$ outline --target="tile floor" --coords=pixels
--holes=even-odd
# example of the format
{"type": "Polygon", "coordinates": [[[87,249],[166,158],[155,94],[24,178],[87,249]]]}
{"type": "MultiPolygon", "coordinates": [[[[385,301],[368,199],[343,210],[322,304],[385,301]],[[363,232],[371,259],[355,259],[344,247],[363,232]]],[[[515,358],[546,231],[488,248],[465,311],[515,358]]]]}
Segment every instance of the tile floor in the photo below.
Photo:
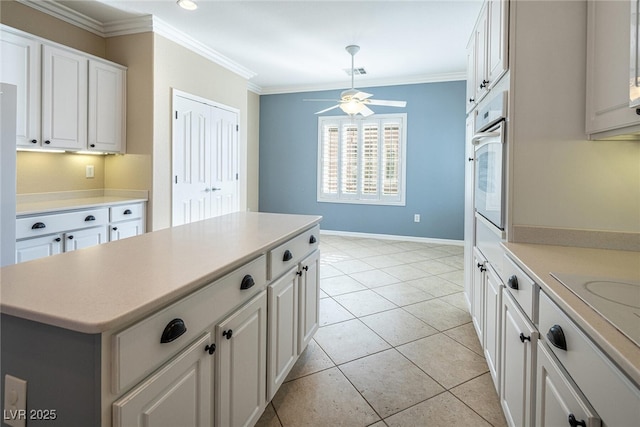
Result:
{"type": "Polygon", "coordinates": [[[321,277],[320,328],[259,421],[258,426],[281,427],[320,426],[412,426],[502,426],[506,425],[493,384],[465,303],[463,293],[463,248],[458,246],[322,235],[321,244],[321,277]]]}

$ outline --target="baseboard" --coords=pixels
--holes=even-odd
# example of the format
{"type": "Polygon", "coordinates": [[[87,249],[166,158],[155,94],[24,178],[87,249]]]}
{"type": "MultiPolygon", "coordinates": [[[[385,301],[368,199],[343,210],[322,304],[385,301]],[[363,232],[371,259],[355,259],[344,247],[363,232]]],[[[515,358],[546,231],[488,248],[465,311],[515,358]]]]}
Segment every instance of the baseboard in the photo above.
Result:
{"type": "Polygon", "coordinates": [[[402,241],[423,243],[464,246],[464,240],[443,239],[420,237],[415,236],[395,235],[381,234],[332,230],[321,229],[320,234],[348,237],[367,238],[373,239],[386,240],[402,241]]]}

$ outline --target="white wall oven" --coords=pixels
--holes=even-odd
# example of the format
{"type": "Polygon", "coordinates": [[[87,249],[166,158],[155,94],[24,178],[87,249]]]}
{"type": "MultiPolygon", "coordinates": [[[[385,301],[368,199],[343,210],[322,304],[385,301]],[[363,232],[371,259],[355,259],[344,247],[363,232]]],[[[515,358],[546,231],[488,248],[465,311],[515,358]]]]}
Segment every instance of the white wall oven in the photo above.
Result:
{"type": "Polygon", "coordinates": [[[475,148],[474,207],[476,212],[501,230],[505,229],[505,172],[506,150],[505,136],[507,95],[506,91],[500,93],[489,101],[484,107],[479,110],[475,120],[475,131],[473,142],[475,148]]]}

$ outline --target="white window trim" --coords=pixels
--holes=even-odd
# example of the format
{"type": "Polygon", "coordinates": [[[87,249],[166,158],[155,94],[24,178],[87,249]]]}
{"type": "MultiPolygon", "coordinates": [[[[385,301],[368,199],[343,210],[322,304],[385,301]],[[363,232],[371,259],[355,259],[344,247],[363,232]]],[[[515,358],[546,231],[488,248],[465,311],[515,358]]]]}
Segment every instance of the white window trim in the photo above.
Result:
{"type": "MultiPolygon", "coordinates": [[[[347,116],[322,116],[318,118],[318,146],[317,169],[317,201],[327,203],[339,203],[373,205],[402,206],[406,206],[406,179],[407,113],[399,113],[397,114],[384,114],[372,116],[368,118],[351,118],[347,116]],[[382,196],[373,200],[370,196],[360,194],[360,189],[356,195],[341,194],[341,184],[338,180],[338,192],[334,195],[325,194],[322,190],[323,184],[323,129],[325,125],[336,124],[341,131],[343,124],[358,123],[360,127],[368,122],[376,121],[382,124],[386,120],[401,122],[400,161],[399,185],[399,195],[392,198],[382,196]]],[[[342,157],[339,153],[338,158],[338,176],[341,176],[342,157]]],[[[359,147],[362,147],[362,132],[359,133],[359,147]]],[[[358,178],[362,172],[360,165],[361,159],[359,156],[358,167],[359,171],[358,178]]],[[[358,188],[362,180],[358,179],[358,188]]],[[[341,153],[341,146],[338,151],[341,153]]],[[[383,127],[379,127],[381,132],[383,127]]]]}

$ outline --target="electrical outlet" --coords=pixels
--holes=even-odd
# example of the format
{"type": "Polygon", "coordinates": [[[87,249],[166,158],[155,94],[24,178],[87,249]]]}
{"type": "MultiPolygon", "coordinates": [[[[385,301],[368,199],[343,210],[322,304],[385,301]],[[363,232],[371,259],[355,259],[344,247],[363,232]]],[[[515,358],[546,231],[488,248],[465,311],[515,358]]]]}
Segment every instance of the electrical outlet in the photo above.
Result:
{"type": "Polygon", "coordinates": [[[4,403],[3,420],[4,423],[12,427],[25,427],[27,415],[26,410],[27,381],[17,378],[7,374],[5,378],[4,403]]]}
{"type": "Polygon", "coordinates": [[[94,170],[94,165],[87,165],[86,168],[86,178],[94,178],[94,174],[95,168],[94,170]]]}
{"type": "Polygon", "coordinates": [[[420,216],[420,214],[414,214],[414,221],[415,223],[419,223],[421,219],[420,216]]]}

